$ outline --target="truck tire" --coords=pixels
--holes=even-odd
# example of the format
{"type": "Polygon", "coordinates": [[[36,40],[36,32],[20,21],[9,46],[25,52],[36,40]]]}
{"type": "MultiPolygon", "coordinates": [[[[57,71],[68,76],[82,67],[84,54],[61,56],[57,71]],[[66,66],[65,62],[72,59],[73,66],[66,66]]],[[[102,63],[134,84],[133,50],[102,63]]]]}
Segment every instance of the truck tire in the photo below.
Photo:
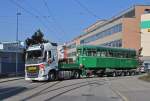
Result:
{"type": "Polygon", "coordinates": [[[128,70],[126,73],[126,76],[130,76],[130,72],[128,70]]]}
{"type": "Polygon", "coordinates": [[[116,72],[112,72],[112,77],[116,77],[117,75],[117,73],[116,72]]]}
{"type": "Polygon", "coordinates": [[[134,76],[135,75],[135,71],[131,71],[131,76],[134,76]]]}
{"type": "Polygon", "coordinates": [[[54,81],[56,78],[56,73],[54,71],[50,71],[48,74],[48,81],[54,81]]]}
{"type": "Polygon", "coordinates": [[[80,74],[79,71],[75,71],[74,73],[74,77],[75,79],[79,79],[80,78],[80,74]]]}
{"type": "Polygon", "coordinates": [[[125,76],[125,72],[121,72],[121,76],[125,76]]]}

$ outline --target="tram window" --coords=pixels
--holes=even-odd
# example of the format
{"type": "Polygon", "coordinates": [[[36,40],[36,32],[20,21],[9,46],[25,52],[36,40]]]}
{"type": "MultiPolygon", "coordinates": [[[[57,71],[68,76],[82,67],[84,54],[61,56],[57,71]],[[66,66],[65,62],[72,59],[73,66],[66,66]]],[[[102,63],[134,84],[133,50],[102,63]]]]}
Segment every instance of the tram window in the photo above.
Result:
{"type": "Polygon", "coordinates": [[[122,51],[120,54],[120,58],[124,58],[124,53],[122,51]]]}
{"type": "Polygon", "coordinates": [[[109,52],[110,56],[110,57],[114,57],[114,52],[109,51],[111,52],[109,52]]]}
{"type": "Polygon", "coordinates": [[[90,51],[88,51],[87,54],[87,56],[92,56],[92,52],[90,51]]]}
{"type": "Polygon", "coordinates": [[[101,52],[99,50],[97,53],[97,56],[101,56],[101,52]]]}
{"type": "Polygon", "coordinates": [[[106,51],[106,56],[109,57],[110,57],[109,51],[106,51]]]}
{"type": "Polygon", "coordinates": [[[101,56],[104,57],[106,56],[106,52],[101,52],[101,56]]]}
{"type": "Polygon", "coordinates": [[[124,58],[131,58],[131,54],[127,52],[124,52],[123,55],[124,58]]]}
{"type": "Polygon", "coordinates": [[[130,57],[128,52],[126,55],[126,58],[129,58],[130,57]]]}
{"type": "Polygon", "coordinates": [[[134,54],[132,54],[131,57],[134,58],[137,56],[134,54]]]}
{"type": "Polygon", "coordinates": [[[124,58],[127,58],[127,55],[129,54],[125,53],[124,54],[124,58]]]}
{"type": "Polygon", "coordinates": [[[122,53],[118,52],[118,56],[116,57],[121,58],[121,54],[122,53]]]}
{"type": "Polygon", "coordinates": [[[87,51],[84,50],[83,52],[83,56],[87,56],[87,51]]]}
{"type": "Polygon", "coordinates": [[[97,56],[97,55],[96,51],[90,50],[86,50],[88,51],[84,51],[84,54],[87,56],[97,56]]]}
{"type": "Polygon", "coordinates": [[[92,54],[90,55],[95,56],[97,55],[96,52],[97,51],[91,51],[92,54]]]}
{"type": "Polygon", "coordinates": [[[79,48],[77,51],[78,56],[81,55],[81,50],[79,48]]]}
{"type": "Polygon", "coordinates": [[[115,54],[117,52],[112,52],[112,57],[116,57],[115,54]]]}

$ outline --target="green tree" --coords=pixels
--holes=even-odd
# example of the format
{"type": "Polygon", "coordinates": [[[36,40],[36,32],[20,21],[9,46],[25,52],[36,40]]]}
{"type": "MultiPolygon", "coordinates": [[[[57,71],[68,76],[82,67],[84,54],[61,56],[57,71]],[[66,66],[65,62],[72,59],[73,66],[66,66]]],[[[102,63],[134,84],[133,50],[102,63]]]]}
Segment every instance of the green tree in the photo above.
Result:
{"type": "Polygon", "coordinates": [[[29,44],[30,45],[38,44],[41,43],[39,44],[44,43],[50,42],[48,40],[44,39],[44,35],[42,31],[40,29],[36,31],[31,37],[31,38],[28,37],[25,41],[25,42],[28,48],[29,44]]]}

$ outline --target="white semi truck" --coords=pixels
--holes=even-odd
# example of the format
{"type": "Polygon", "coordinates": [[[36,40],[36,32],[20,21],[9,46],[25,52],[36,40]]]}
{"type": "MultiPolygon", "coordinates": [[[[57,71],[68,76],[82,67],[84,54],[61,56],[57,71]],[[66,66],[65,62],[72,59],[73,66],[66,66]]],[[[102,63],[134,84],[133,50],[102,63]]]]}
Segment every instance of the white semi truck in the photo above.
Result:
{"type": "Polygon", "coordinates": [[[40,44],[29,46],[26,51],[26,55],[25,72],[25,80],[30,80],[34,81],[37,80],[39,81],[50,80],[52,81],[58,78],[70,78],[70,76],[75,78],[79,78],[80,76],[80,70],[78,65],[73,63],[72,64],[68,64],[68,66],[74,66],[77,68],[69,69],[71,68],[64,69],[60,66],[65,67],[59,64],[59,58],[58,58],[59,56],[62,61],[63,59],[62,54],[65,52],[63,51],[62,53],[63,47],[61,49],[59,46],[58,48],[56,43],[42,43],[44,44],[40,44]],[[58,52],[59,51],[60,51],[62,52],[58,52]]]}

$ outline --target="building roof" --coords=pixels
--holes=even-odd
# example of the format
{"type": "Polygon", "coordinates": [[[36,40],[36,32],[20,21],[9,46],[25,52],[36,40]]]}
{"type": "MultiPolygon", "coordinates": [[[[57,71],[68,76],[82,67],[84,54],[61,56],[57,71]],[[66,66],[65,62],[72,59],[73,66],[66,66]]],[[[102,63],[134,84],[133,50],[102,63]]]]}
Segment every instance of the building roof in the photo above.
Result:
{"type": "Polygon", "coordinates": [[[16,43],[18,42],[1,42],[0,45],[0,51],[3,52],[23,52],[25,48],[24,44],[21,43],[23,42],[19,42],[19,44],[16,43]]]}

